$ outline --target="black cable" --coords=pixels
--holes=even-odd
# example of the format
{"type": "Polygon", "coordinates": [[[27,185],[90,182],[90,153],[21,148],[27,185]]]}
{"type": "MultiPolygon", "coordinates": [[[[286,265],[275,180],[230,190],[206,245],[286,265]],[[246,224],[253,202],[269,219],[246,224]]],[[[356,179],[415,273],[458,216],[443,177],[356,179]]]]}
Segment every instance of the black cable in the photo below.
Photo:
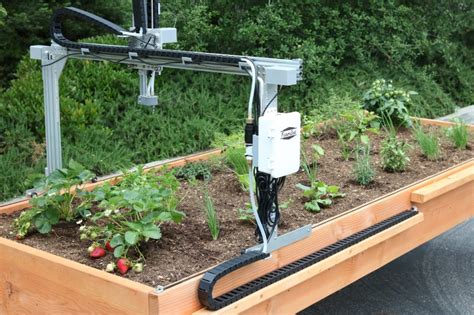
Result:
{"type": "MultiPolygon", "coordinates": [[[[265,235],[268,239],[273,234],[280,220],[280,214],[278,202],[278,193],[282,188],[285,181],[285,177],[277,178],[272,178],[270,174],[259,172],[258,169],[254,169],[254,174],[256,185],[256,194],[258,207],[257,212],[260,220],[262,224],[265,235]]],[[[263,242],[263,239],[260,231],[257,227],[255,233],[259,242],[263,242]]]]}
{"type": "Polygon", "coordinates": [[[47,64],[42,65],[42,67],[45,67],[50,66],[57,63],[58,62],[64,59],[74,55],[80,55],[83,53],[70,53],[72,54],[68,54],[54,61],[47,64]]]}
{"type": "Polygon", "coordinates": [[[270,105],[275,99],[278,95],[282,88],[281,85],[273,97],[269,102],[264,109],[263,113],[260,115],[263,116],[270,105]]]}

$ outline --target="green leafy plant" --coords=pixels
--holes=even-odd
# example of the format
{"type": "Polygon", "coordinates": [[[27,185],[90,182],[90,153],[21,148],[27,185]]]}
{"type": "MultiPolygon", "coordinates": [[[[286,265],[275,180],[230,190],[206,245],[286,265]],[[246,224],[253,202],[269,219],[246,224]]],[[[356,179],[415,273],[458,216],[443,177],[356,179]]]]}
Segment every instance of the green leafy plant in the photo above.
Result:
{"type": "Polygon", "coordinates": [[[208,181],[210,180],[212,176],[210,167],[208,163],[202,162],[196,162],[192,163],[189,163],[182,167],[177,168],[174,172],[176,177],[185,179],[189,181],[194,181],[197,179],[208,181]]]}
{"type": "Polygon", "coordinates": [[[385,171],[392,172],[401,172],[405,171],[410,159],[407,152],[409,148],[411,148],[410,144],[404,140],[400,140],[395,136],[389,135],[382,141],[380,150],[382,167],[385,171]]]}
{"type": "Polygon", "coordinates": [[[212,199],[209,195],[209,194],[206,188],[204,195],[204,207],[206,215],[206,218],[210,233],[213,240],[217,240],[220,231],[218,218],[217,215],[215,207],[212,199]]]}
{"type": "Polygon", "coordinates": [[[245,208],[238,208],[237,210],[237,214],[238,218],[240,221],[249,222],[255,224],[255,220],[252,209],[250,203],[246,203],[245,206],[245,208]]]}
{"type": "Polygon", "coordinates": [[[312,161],[310,162],[304,150],[304,148],[303,147],[301,151],[302,163],[302,167],[308,178],[310,182],[313,182],[317,180],[317,178],[318,164],[317,166],[318,161],[325,153],[324,149],[320,146],[316,144],[311,145],[312,157],[312,161]]]}
{"type": "Polygon", "coordinates": [[[427,159],[432,160],[437,160],[440,156],[441,153],[440,150],[439,140],[437,135],[429,132],[425,132],[421,126],[416,126],[414,130],[415,137],[422,153],[427,159]]]}
{"type": "Polygon", "coordinates": [[[376,173],[373,167],[370,154],[370,144],[363,146],[359,147],[356,154],[356,158],[355,162],[353,166],[353,172],[356,182],[363,186],[368,185],[373,182],[375,177],[376,173]]]}
{"type": "Polygon", "coordinates": [[[391,80],[387,81],[383,79],[378,79],[372,83],[371,88],[363,94],[363,105],[366,110],[374,112],[381,117],[386,116],[390,117],[393,122],[398,125],[410,126],[412,125],[408,109],[412,103],[411,96],[418,94],[413,91],[407,92],[401,89],[395,89],[391,80]]]}
{"type": "Polygon", "coordinates": [[[17,238],[24,238],[27,233],[33,229],[43,234],[49,233],[54,225],[62,221],[69,222],[80,217],[84,218],[90,216],[90,205],[89,194],[81,189],[84,184],[96,176],[74,160],[70,160],[67,168],[60,169],[55,171],[38,183],[37,188],[44,193],[34,197],[30,200],[31,208],[21,213],[19,217],[14,221],[14,227],[17,234],[17,238]]]}
{"type": "Polygon", "coordinates": [[[467,126],[463,121],[457,120],[453,126],[449,127],[446,131],[446,133],[448,137],[457,149],[463,150],[466,149],[469,139],[469,134],[467,126]]]}
{"type": "Polygon", "coordinates": [[[99,210],[94,213],[87,224],[81,227],[81,239],[88,239],[98,243],[109,244],[113,249],[115,257],[127,257],[129,250],[133,248],[140,258],[144,259],[140,249],[141,244],[152,239],[157,240],[161,238],[160,225],[165,222],[180,222],[185,214],[177,210],[178,200],[175,193],[179,187],[179,182],[170,171],[165,171],[157,175],[143,172],[142,167],[125,174],[122,181],[115,186],[106,184],[95,189],[92,194],[99,210]]]}
{"type": "Polygon", "coordinates": [[[323,207],[328,207],[333,203],[333,199],[338,198],[344,197],[346,195],[340,192],[340,188],[335,185],[328,185],[321,181],[316,181],[311,184],[311,187],[306,186],[301,184],[296,184],[297,188],[303,190],[303,196],[309,200],[305,203],[304,208],[309,211],[314,212],[320,212],[323,207]]]}
{"type": "Polygon", "coordinates": [[[363,110],[359,109],[340,114],[337,121],[335,121],[335,127],[341,147],[341,152],[344,160],[348,160],[353,151],[352,143],[357,145],[362,144],[368,144],[369,140],[368,133],[378,133],[380,125],[378,121],[378,116],[371,112],[367,112],[363,110]]]}

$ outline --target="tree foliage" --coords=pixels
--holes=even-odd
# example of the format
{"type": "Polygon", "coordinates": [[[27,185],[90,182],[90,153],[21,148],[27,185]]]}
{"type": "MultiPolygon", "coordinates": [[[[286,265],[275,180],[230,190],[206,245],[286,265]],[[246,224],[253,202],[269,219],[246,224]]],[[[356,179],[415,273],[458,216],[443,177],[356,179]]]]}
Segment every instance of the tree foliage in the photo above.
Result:
{"type": "MultiPolygon", "coordinates": [[[[51,16],[55,9],[68,6],[75,6],[107,18],[118,23],[123,23],[130,15],[130,0],[109,0],[105,1],[95,0],[70,0],[66,1],[54,0],[39,0],[33,1],[29,1],[3,1],[2,7],[0,7],[0,24],[4,23],[0,37],[0,85],[6,85],[14,76],[16,65],[27,52],[30,45],[41,44],[48,44],[50,41],[49,29],[51,16]],[[5,18],[1,17],[6,14],[5,18]]],[[[69,23],[68,32],[72,37],[87,36],[91,36],[95,34],[95,29],[81,23],[69,23]]]]}

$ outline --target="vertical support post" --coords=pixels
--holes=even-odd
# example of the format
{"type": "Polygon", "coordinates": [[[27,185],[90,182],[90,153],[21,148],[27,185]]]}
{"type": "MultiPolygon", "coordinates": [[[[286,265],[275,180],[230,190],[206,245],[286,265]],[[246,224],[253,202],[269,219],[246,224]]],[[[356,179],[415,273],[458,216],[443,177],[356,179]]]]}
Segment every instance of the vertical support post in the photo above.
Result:
{"type": "Polygon", "coordinates": [[[55,54],[52,52],[47,50],[43,50],[42,55],[42,71],[44,95],[45,128],[46,134],[46,144],[47,166],[45,170],[46,177],[54,171],[54,170],[62,168],[61,130],[60,125],[60,111],[59,88],[59,79],[67,59],[65,58],[60,60],[55,58],[63,58],[63,56],[55,54]]]}
{"type": "Polygon", "coordinates": [[[260,84],[260,88],[261,106],[260,110],[261,114],[276,113],[278,109],[278,99],[277,95],[278,91],[278,85],[274,84],[270,84],[264,83],[259,80],[260,84]]]}

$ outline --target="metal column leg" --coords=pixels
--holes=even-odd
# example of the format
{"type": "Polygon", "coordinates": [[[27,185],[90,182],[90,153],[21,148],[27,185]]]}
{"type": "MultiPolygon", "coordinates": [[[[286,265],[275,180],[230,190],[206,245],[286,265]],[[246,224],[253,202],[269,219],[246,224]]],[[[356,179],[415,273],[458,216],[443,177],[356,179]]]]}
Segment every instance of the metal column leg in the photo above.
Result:
{"type": "Polygon", "coordinates": [[[61,132],[60,123],[60,111],[59,88],[59,78],[66,62],[67,58],[55,62],[55,59],[60,58],[62,56],[55,55],[47,51],[43,51],[42,62],[42,70],[44,93],[45,128],[46,132],[46,144],[47,166],[45,169],[45,174],[47,175],[51,174],[54,170],[62,168],[61,132]]]}

